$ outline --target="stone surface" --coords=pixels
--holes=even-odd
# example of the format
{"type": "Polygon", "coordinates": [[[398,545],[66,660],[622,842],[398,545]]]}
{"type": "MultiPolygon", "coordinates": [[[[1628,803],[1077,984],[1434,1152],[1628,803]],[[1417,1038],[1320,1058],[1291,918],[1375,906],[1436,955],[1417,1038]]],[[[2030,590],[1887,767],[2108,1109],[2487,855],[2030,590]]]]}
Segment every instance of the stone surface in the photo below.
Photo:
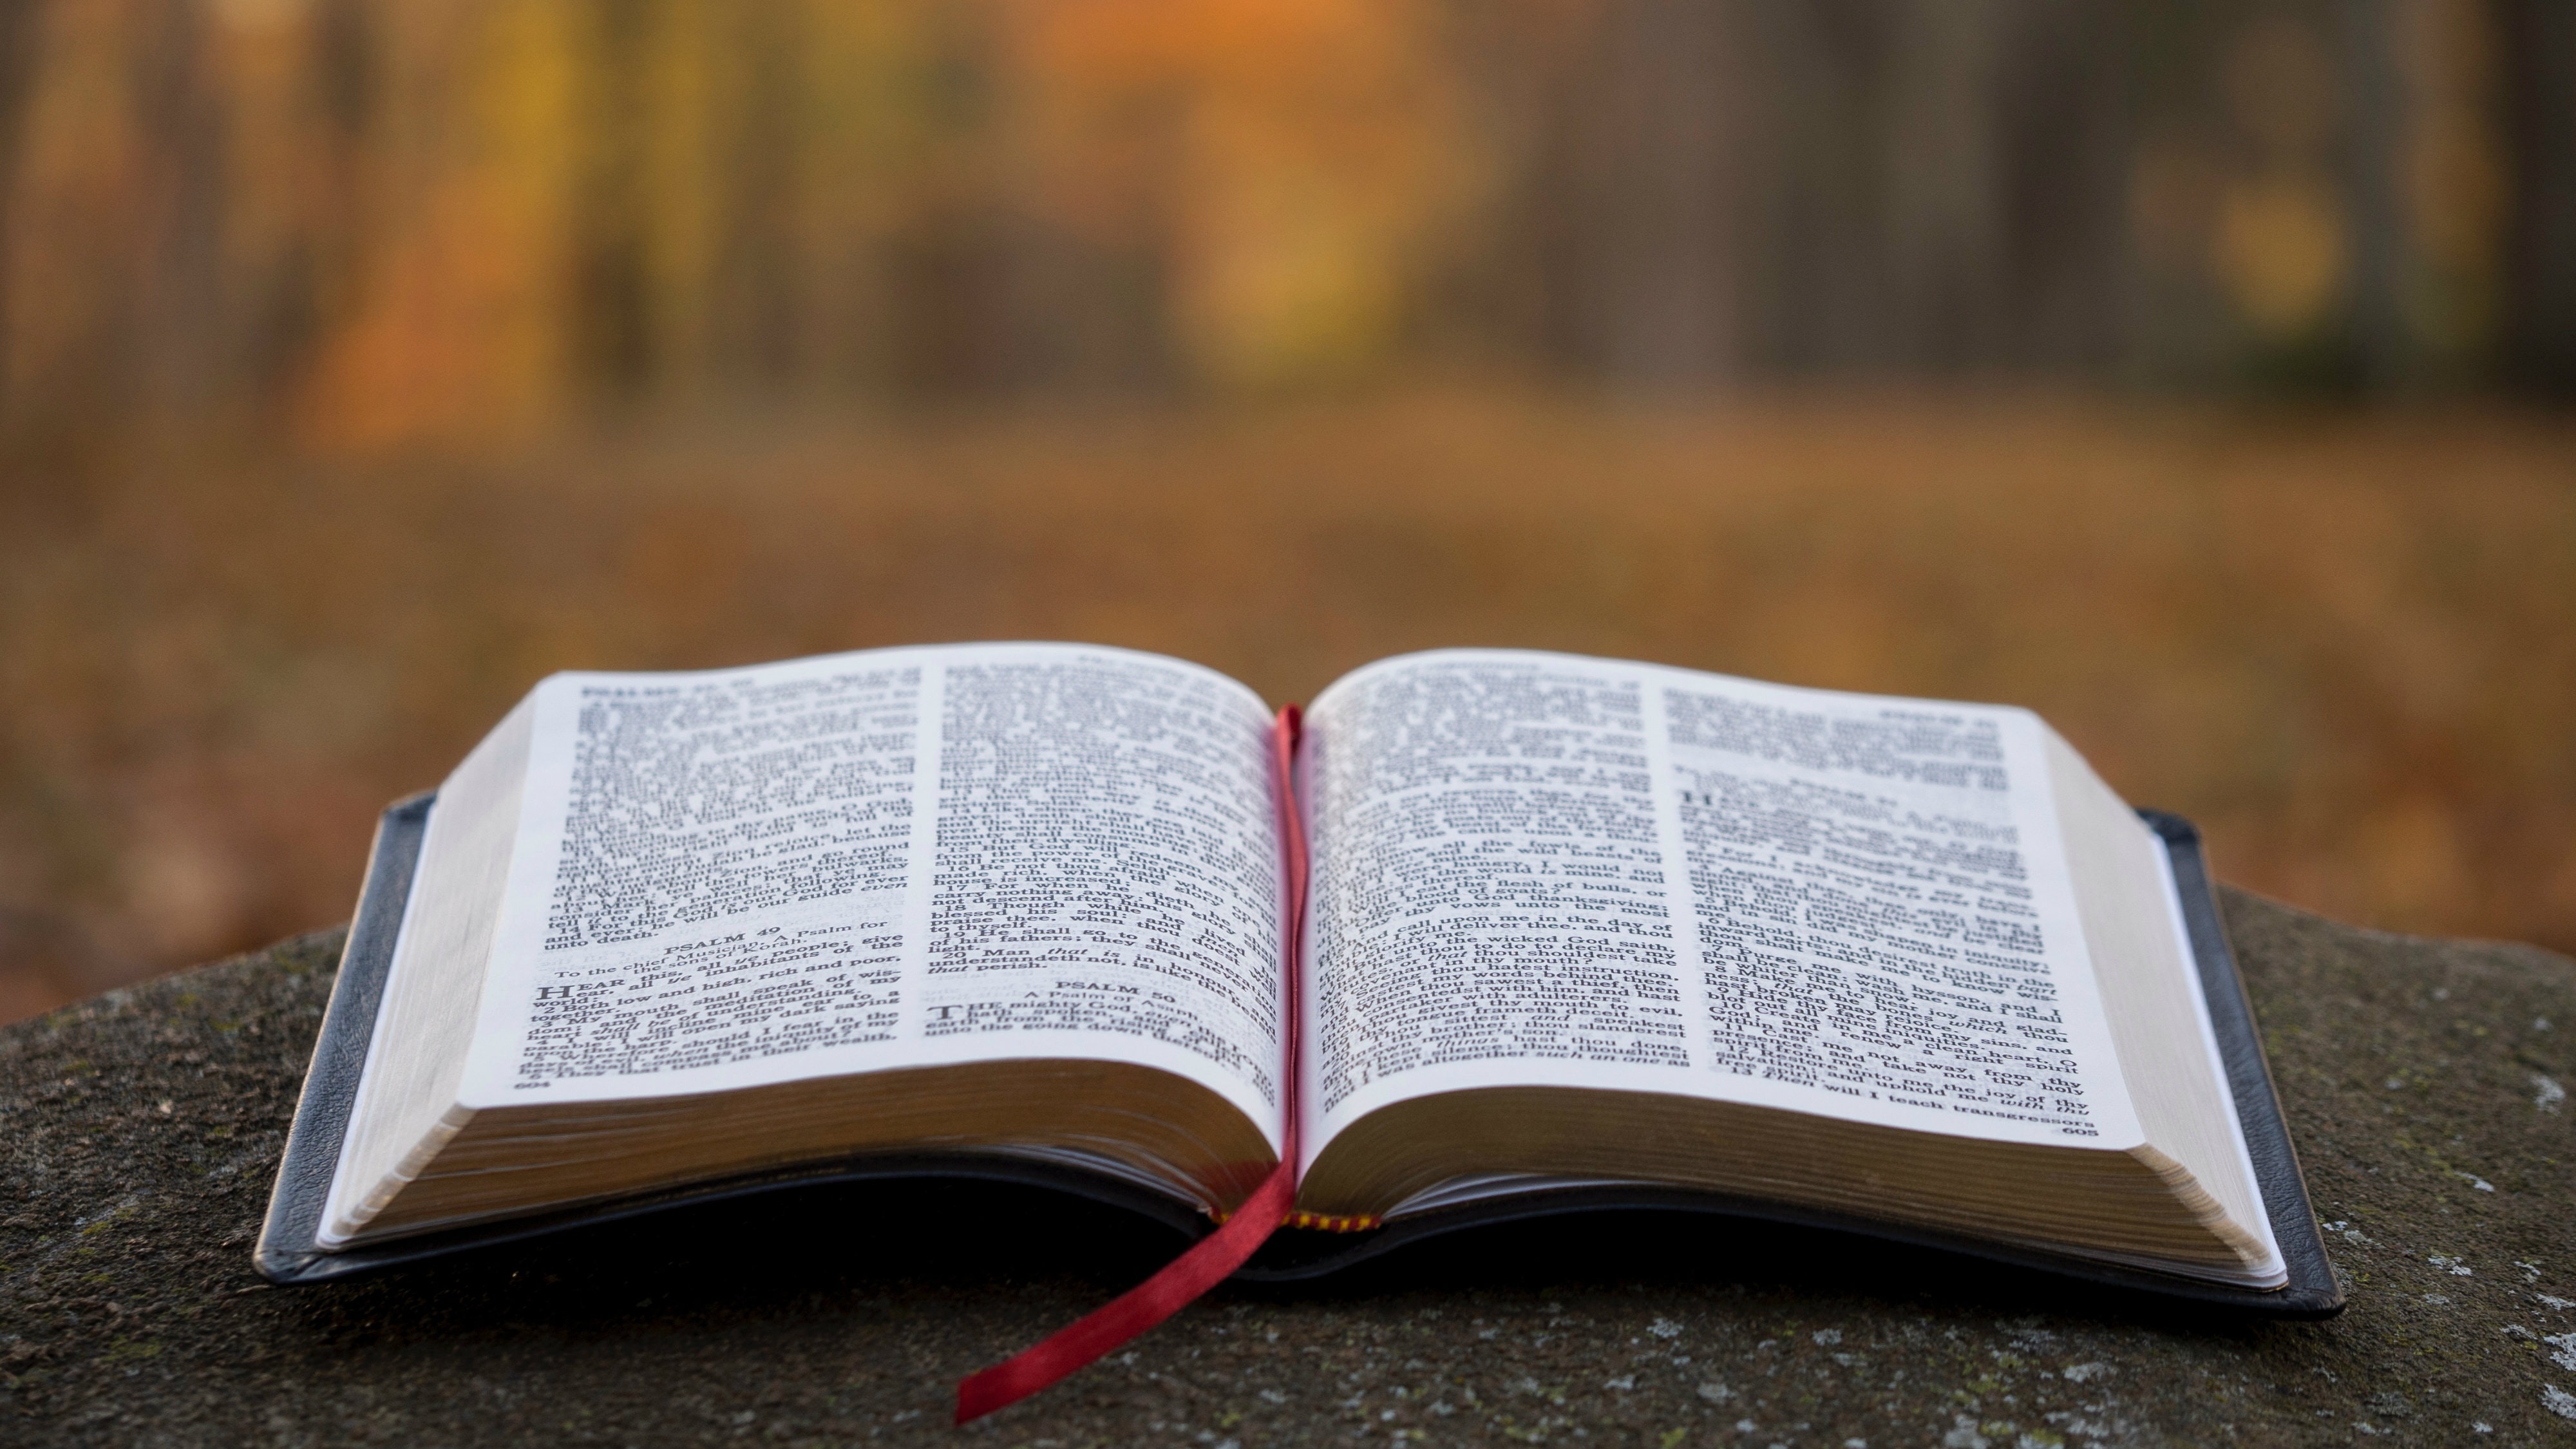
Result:
{"type": "Polygon", "coordinates": [[[823,1444],[957,1440],[998,1445],[1547,1442],[1654,1446],[2307,1443],[2576,1444],[2576,1104],[2576,963],[2530,948],[2373,935],[2234,894],[2226,906],[2351,1310],[2325,1325],[2254,1323],[1812,1233],[1629,1219],[1471,1237],[1325,1290],[1222,1290],[1116,1359],[962,1432],[945,1424],[952,1381],[1057,1327],[1149,1270],[1170,1243],[1136,1223],[1043,1199],[946,1192],[823,1193],[666,1219],[335,1286],[273,1291],[253,1277],[248,1256],[337,954],[327,933],[0,1030],[0,1443],[39,1444],[823,1444]]]}

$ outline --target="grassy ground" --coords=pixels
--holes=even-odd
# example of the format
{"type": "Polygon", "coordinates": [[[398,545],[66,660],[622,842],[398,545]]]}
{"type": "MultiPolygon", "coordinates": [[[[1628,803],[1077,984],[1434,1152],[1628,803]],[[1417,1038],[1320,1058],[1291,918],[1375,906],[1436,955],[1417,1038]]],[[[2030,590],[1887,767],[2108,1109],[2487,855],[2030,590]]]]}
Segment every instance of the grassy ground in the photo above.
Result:
{"type": "Polygon", "coordinates": [[[1793,398],[1707,407],[1618,406],[1538,395],[1481,394],[1196,413],[1025,408],[903,420],[645,428],[499,452],[291,459],[145,447],[75,484],[28,472],[0,501],[0,1019],[346,915],[375,811],[390,796],[433,783],[538,676],[561,667],[686,667],[923,640],[1064,637],[1169,651],[1227,670],[1275,699],[1308,698],[1340,671],[1395,650],[1473,642],[1632,656],[1793,682],[2030,704],[2062,728],[2126,796],[2199,818],[2229,879],[2339,917],[2405,929],[2576,942],[2576,423],[2496,412],[2288,413],[2001,398],[1793,398]]]}

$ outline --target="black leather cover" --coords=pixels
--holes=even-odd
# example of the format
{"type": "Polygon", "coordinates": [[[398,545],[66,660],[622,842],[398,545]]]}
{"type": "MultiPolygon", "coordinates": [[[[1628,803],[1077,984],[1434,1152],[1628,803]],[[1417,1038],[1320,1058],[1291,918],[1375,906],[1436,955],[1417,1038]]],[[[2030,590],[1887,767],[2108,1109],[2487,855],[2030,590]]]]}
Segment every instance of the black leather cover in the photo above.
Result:
{"type": "MultiPolygon", "coordinates": [[[[2322,1319],[2341,1311],[2345,1300],[2328,1260],[2225,931],[2197,829],[2178,815],[2140,811],[2169,851],[2201,980],[2254,1166],[2289,1273],[2288,1286],[2269,1292],[2102,1264],[2049,1251],[1755,1200],[1681,1189],[1608,1187],[1542,1192],[1433,1212],[1361,1234],[1281,1230],[1236,1277],[1258,1283],[1320,1278],[1424,1240],[1474,1228],[1582,1213],[1651,1210],[1840,1230],[2158,1295],[2228,1306],[2269,1317],[2322,1319]]],[[[262,1276],[279,1285],[307,1284],[666,1209],[822,1184],[910,1179],[986,1180],[1042,1187],[1136,1211],[1193,1238],[1211,1228],[1194,1210],[1150,1191],[1065,1168],[998,1156],[962,1153],[877,1155],[821,1162],[655,1192],[609,1203],[429,1234],[335,1253],[320,1250],[316,1238],[413,876],[432,798],[425,793],[393,804],[380,822],[365,886],[290,1135],[255,1261],[262,1276]]]]}

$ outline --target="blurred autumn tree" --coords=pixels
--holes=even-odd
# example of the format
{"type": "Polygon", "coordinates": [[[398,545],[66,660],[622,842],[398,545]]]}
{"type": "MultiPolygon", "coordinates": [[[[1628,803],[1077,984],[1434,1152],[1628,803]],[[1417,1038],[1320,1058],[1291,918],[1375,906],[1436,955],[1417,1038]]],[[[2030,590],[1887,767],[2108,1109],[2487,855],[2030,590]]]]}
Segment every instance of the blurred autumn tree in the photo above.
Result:
{"type": "Polygon", "coordinates": [[[1845,687],[2018,700],[2049,712],[2126,791],[2201,818],[2231,879],[2373,924],[2576,942],[2576,434],[2562,413],[2454,405],[2493,388],[2576,396],[2576,5],[2549,0],[0,0],[0,1020],[345,913],[375,809],[437,778],[530,681],[557,667],[684,667],[941,637],[1077,637],[1187,653],[1287,699],[1376,654],[1453,642],[1521,642],[1845,687]],[[2438,398],[2424,409],[2248,411],[2169,402],[2172,395],[2438,398]]]}
{"type": "Polygon", "coordinates": [[[1651,385],[1819,375],[1978,375],[2374,388],[2576,380],[2576,33],[2553,0],[2277,0],[2267,4],[1901,0],[1207,0],[761,0],[86,0],[0,4],[0,407],[15,426],[75,435],[136,411],[220,412],[307,442],[533,427],[594,407],[1034,390],[1237,390],[1334,383],[1410,370],[1535,373],[1651,385]]]}

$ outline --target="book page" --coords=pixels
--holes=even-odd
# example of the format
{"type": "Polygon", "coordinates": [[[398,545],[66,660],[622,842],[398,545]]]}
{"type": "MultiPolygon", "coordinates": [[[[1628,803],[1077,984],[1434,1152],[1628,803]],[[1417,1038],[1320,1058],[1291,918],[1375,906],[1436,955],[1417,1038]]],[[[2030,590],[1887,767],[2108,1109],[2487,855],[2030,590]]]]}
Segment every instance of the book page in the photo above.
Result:
{"type": "Polygon", "coordinates": [[[1446,651],[1383,661],[1338,681],[1310,710],[1302,778],[1315,855],[1306,963],[1305,1151],[1310,1161],[1344,1124],[1400,1098],[1477,1086],[1551,1085],[1696,1095],[1958,1135],[2124,1147],[2141,1140],[2099,1005],[2058,833],[2038,721],[2025,711],[1796,689],[1654,666],[1526,652],[1446,651]]]}
{"type": "Polygon", "coordinates": [[[1265,704],[1237,683],[1183,662],[1114,649],[1059,645],[983,645],[874,651],[696,674],[560,674],[537,689],[528,790],[462,1097],[467,1106],[707,1092],[807,1076],[1006,1058],[1100,1058],[1162,1068],[1205,1083],[1280,1142],[1283,890],[1265,704]]]}

